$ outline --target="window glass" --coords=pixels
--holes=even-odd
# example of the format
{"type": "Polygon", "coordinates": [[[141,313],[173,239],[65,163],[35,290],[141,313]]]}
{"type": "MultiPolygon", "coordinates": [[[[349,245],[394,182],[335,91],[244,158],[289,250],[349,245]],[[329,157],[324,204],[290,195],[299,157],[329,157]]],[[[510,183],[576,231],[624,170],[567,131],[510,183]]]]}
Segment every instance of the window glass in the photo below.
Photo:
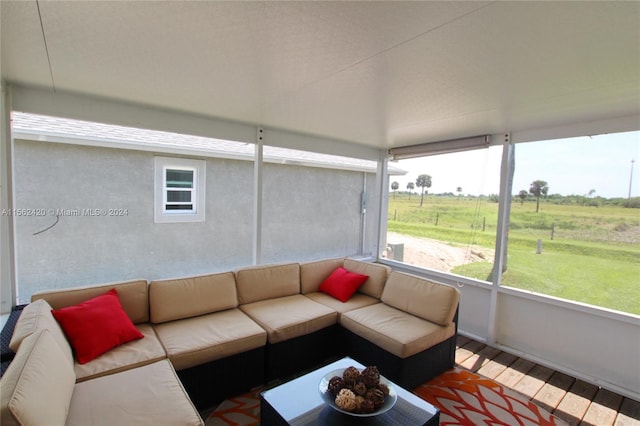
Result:
{"type": "Polygon", "coordinates": [[[164,207],[166,211],[175,211],[194,212],[194,205],[192,201],[192,188],[194,188],[194,176],[196,172],[192,170],[166,169],[166,202],[164,207]],[[183,189],[174,189],[176,188],[185,188],[183,189]]]}
{"type": "Polygon", "coordinates": [[[640,315],[640,293],[637,286],[640,272],[640,186],[637,161],[640,150],[640,131],[614,134],[518,144],[515,148],[515,170],[510,218],[507,269],[502,278],[502,285],[640,315]]]}
{"type": "Polygon", "coordinates": [[[193,180],[194,170],[183,170],[167,169],[166,174],[166,186],[170,188],[193,188],[193,180]]]}
{"type": "Polygon", "coordinates": [[[381,256],[415,266],[490,281],[495,247],[499,195],[499,183],[502,146],[493,146],[483,149],[415,158],[389,163],[395,167],[407,172],[403,175],[390,175],[389,180],[388,215],[386,248],[381,256]]]}
{"type": "Polygon", "coordinates": [[[204,160],[198,160],[181,158],[155,157],[156,166],[155,223],[168,222],[191,222],[204,220],[206,207],[204,203],[206,163],[204,160]]]}

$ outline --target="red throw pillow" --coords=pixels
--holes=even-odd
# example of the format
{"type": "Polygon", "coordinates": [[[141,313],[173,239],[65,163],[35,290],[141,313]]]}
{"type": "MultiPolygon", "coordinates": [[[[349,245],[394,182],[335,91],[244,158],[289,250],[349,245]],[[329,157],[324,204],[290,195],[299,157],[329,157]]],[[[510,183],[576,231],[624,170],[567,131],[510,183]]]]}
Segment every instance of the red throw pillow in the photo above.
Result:
{"type": "Polygon", "coordinates": [[[342,267],[339,267],[333,271],[329,277],[323,281],[319,288],[319,291],[324,292],[343,302],[346,302],[368,278],[368,276],[349,271],[342,267]]]}
{"type": "Polygon", "coordinates": [[[122,308],[116,290],[112,289],[104,294],[88,300],[79,304],[51,311],[53,315],[63,330],[75,352],[76,358],[80,364],[84,364],[94,359],[113,348],[130,341],[143,338],[143,334],[137,329],[122,308]]]}

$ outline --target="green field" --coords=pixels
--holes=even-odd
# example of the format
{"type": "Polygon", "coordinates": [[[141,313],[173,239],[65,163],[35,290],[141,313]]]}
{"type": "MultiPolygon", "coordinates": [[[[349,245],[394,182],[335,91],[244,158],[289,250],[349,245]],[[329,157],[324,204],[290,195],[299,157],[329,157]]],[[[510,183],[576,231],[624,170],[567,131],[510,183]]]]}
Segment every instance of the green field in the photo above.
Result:
{"type": "MultiPolygon", "coordinates": [[[[519,199],[513,202],[511,208],[508,249],[507,269],[502,278],[503,285],[640,315],[640,208],[626,208],[606,199],[592,200],[588,203],[566,197],[553,200],[541,200],[540,211],[536,213],[535,199],[528,199],[522,205],[519,199]],[[539,239],[542,243],[542,253],[536,253],[539,239]]],[[[428,238],[459,246],[478,246],[494,250],[499,203],[488,197],[425,196],[422,208],[419,195],[395,194],[389,196],[388,231],[416,237],[428,238]]],[[[455,267],[451,272],[491,282],[492,263],[478,262],[455,267]]]]}

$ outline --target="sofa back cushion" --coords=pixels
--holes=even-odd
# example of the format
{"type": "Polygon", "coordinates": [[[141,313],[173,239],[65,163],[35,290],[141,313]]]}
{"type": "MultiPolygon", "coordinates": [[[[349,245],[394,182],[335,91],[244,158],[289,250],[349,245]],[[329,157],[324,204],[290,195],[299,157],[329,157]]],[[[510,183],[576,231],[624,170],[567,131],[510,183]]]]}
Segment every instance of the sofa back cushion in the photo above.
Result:
{"type": "Polygon", "coordinates": [[[202,315],[237,307],[238,303],[235,278],[232,272],[217,274],[151,282],[149,286],[150,318],[152,323],[159,323],[202,315]]]}
{"type": "Polygon", "coordinates": [[[0,394],[1,406],[0,422],[3,426],[16,425],[65,425],[76,379],[72,363],[65,356],[48,329],[44,329],[29,336],[23,340],[19,350],[1,380],[2,390],[0,394]]]}
{"type": "Polygon", "coordinates": [[[391,271],[391,268],[385,265],[351,259],[345,259],[343,267],[349,271],[368,276],[369,277],[365,283],[360,287],[358,291],[380,300],[388,276],[391,271]]]}
{"type": "Polygon", "coordinates": [[[9,345],[12,351],[17,352],[24,339],[33,334],[45,329],[49,330],[52,338],[56,341],[63,353],[71,363],[74,359],[72,349],[62,329],[51,313],[52,308],[43,298],[27,305],[22,311],[14,329],[9,345]]]}
{"type": "Polygon", "coordinates": [[[33,294],[31,300],[45,299],[50,304],[53,309],[60,309],[64,307],[75,305],[103,294],[112,288],[116,288],[121,305],[124,310],[134,324],[148,322],[149,318],[148,285],[147,280],[130,281],[91,286],[62,289],[40,292],[33,294]]]}
{"type": "Polygon", "coordinates": [[[300,277],[301,293],[305,294],[317,292],[321,283],[334,271],[339,267],[343,266],[344,260],[343,258],[337,258],[301,263],[300,266],[300,277]]]}
{"type": "Polygon", "coordinates": [[[460,292],[455,288],[447,285],[435,283],[419,277],[399,272],[393,271],[389,276],[382,295],[381,300],[386,304],[424,319],[446,327],[452,323],[458,305],[460,292]]]}
{"type": "Polygon", "coordinates": [[[260,266],[244,268],[235,271],[236,280],[238,295],[238,301],[240,305],[281,297],[294,295],[300,293],[300,267],[298,263],[285,264],[260,266]]]}

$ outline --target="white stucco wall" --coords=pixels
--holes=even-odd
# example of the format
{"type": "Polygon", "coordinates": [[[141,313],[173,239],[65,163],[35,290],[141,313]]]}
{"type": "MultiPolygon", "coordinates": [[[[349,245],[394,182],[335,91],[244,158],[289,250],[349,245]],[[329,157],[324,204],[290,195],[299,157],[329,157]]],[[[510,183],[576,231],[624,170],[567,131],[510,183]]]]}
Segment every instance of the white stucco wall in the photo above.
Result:
{"type": "MultiPolygon", "coordinates": [[[[253,164],[249,161],[206,158],[206,221],[193,223],[154,224],[154,153],[138,151],[21,140],[15,142],[16,209],[43,209],[33,214],[16,217],[18,303],[27,303],[32,293],[43,289],[60,288],[138,278],[153,279],[185,276],[229,270],[252,264],[253,220],[253,164]],[[60,216],[59,222],[50,229],[35,235],[55,223],[59,209],[127,209],[124,216],[60,216]]],[[[359,254],[361,233],[359,206],[363,183],[363,172],[339,171],[320,168],[269,164],[264,171],[263,263],[311,259],[326,256],[346,256],[359,254]]],[[[369,193],[373,193],[373,177],[368,179],[369,193]]]]}

